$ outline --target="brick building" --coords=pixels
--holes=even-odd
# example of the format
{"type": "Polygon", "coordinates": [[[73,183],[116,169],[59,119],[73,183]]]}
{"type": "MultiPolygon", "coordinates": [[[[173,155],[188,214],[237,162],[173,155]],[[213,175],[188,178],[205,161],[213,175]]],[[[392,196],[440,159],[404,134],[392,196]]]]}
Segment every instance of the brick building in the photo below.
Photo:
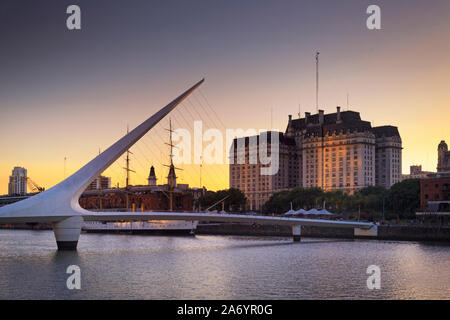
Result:
{"type": "MultiPolygon", "coordinates": [[[[127,190],[124,188],[116,188],[112,189],[84,191],[79,200],[80,206],[88,210],[119,210],[126,211],[126,194],[127,190]]],[[[157,210],[166,211],[170,209],[168,196],[166,191],[159,187],[143,186],[131,186],[128,191],[130,209],[135,208],[136,211],[140,211],[142,207],[143,211],[155,211],[157,210]]],[[[173,193],[173,209],[176,211],[192,211],[193,207],[193,194],[188,192],[177,191],[173,193]]]]}
{"type": "Polygon", "coordinates": [[[431,175],[427,178],[421,180],[421,209],[425,211],[428,206],[429,202],[435,202],[450,201],[450,171],[434,174],[436,175],[431,175]]]}
{"type": "Polygon", "coordinates": [[[177,184],[176,177],[173,165],[171,165],[167,179],[168,184],[160,185],[156,185],[156,176],[154,166],[151,167],[147,185],[135,186],[130,186],[127,188],[118,188],[96,189],[86,190],[81,196],[79,200],[80,206],[88,210],[125,211],[133,210],[138,211],[169,211],[171,208],[169,199],[172,197],[172,209],[175,211],[193,211],[194,201],[206,193],[206,188],[190,188],[188,184],[177,184]],[[128,195],[128,209],[127,206],[127,193],[128,195]]]}

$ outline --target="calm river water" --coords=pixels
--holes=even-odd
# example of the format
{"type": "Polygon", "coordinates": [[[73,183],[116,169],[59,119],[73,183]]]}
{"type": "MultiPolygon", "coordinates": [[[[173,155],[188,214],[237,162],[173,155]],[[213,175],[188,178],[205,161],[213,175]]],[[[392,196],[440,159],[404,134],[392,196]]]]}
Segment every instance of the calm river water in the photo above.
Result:
{"type": "Polygon", "coordinates": [[[410,242],[378,241],[351,241],[304,239],[298,244],[293,244],[289,238],[232,237],[220,236],[170,237],[81,234],[77,252],[58,252],[52,231],[0,230],[0,299],[450,299],[450,246],[410,242]],[[81,290],[67,290],[66,281],[69,276],[66,272],[68,265],[78,265],[81,270],[81,290]],[[371,265],[378,265],[381,271],[381,290],[371,290],[367,288],[367,268],[371,265]]]}

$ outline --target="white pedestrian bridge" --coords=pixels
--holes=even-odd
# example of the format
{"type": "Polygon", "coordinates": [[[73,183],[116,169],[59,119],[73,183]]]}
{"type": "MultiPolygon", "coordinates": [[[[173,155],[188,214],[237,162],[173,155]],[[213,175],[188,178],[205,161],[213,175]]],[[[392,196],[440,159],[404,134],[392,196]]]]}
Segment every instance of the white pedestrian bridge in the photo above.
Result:
{"type": "Polygon", "coordinates": [[[88,185],[113,163],[171,111],[185,99],[203,83],[205,79],[202,79],[170,103],[123,137],[72,175],[48,190],[29,198],[0,208],[0,223],[31,223],[48,222],[52,223],[58,250],[75,250],[78,242],[83,221],[130,221],[153,220],[176,220],[222,222],[250,223],[292,226],[292,230],[294,241],[299,241],[301,236],[301,225],[331,227],[354,228],[355,235],[368,236],[376,235],[376,226],[371,223],[305,219],[265,216],[197,213],[149,212],[138,213],[134,212],[90,212],[80,207],[79,198],[88,185]]]}

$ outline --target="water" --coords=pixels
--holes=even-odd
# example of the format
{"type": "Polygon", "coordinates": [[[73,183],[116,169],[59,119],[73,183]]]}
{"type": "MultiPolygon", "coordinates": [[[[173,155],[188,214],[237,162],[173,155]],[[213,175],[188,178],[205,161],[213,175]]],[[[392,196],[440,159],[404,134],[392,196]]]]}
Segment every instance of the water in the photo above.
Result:
{"type": "Polygon", "coordinates": [[[57,252],[54,237],[51,231],[0,230],[0,299],[356,299],[450,299],[450,247],[443,245],[430,245],[412,242],[362,241],[348,241],[305,239],[299,245],[286,238],[229,237],[217,236],[169,237],[81,234],[77,252],[57,252]],[[68,290],[66,286],[66,268],[73,263],[81,268],[81,290],[68,290]],[[381,269],[381,290],[369,290],[366,285],[367,277],[366,270],[369,265],[378,265],[381,269]]]}

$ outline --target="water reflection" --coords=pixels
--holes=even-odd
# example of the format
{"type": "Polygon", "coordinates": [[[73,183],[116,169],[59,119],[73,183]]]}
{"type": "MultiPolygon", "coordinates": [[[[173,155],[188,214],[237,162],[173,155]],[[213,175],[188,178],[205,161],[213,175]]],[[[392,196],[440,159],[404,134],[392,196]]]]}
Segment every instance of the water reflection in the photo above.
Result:
{"type": "Polygon", "coordinates": [[[418,243],[348,240],[302,239],[302,243],[294,244],[287,238],[231,237],[200,236],[187,238],[83,234],[80,239],[78,252],[57,252],[52,232],[20,231],[0,230],[0,299],[245,299],[447,299],[450,295],[450,251],[448,246],[431,246],[418,243]],[[374,264],[382,269],[381,290],[373,291],[366,289],[367,267],[374,264]],[[67,267],[73,263],[81,268],[82,290],[67,290],[67,267]]]}

